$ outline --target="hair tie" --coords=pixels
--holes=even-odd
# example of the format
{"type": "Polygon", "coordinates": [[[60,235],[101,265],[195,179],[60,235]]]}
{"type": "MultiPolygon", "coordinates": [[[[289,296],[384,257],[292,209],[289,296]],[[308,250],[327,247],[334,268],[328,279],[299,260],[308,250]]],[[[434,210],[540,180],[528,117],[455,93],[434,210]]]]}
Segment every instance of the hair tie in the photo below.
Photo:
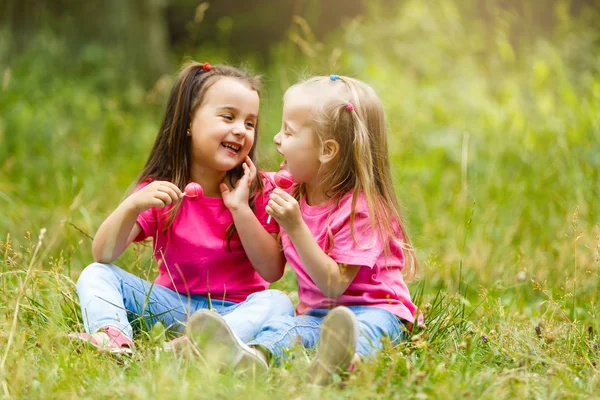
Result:
{"type": "Polygon", "coordinates": [[[336,81],[340,79],[340,76],[335,74],[331,74],[330,77],[331,81],[336,81]]]}
{"type": "Polygon", "coordinates": [[[346,108],[345,106],[346,110],[350,111],[354,110],[354,106],[353,104],[349,102],[346,106],[346,108]]]}
{"type": "Polygon", "coordinates": [[[202,69],[205,71],[210,71],[211,69],[211,64],[207,62],[203,64],[202,65],[202,69]]]}

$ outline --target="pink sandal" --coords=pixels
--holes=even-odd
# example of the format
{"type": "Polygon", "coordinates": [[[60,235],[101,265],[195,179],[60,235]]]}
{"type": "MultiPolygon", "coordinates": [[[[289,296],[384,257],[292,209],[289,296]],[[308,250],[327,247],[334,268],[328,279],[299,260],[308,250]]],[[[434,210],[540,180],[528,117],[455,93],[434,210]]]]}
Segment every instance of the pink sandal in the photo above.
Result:
{"type": "Polygon", "coordinates": [[[96,348],[100,352],[107,352],[113,354],[132,354],[135,349],[133,341],[124,334],[117,328],[110,326],[105,326],[98,331],[92,334],[84,333],[70,333],[68,336],[76,341],[90,345],[96,348]]]}

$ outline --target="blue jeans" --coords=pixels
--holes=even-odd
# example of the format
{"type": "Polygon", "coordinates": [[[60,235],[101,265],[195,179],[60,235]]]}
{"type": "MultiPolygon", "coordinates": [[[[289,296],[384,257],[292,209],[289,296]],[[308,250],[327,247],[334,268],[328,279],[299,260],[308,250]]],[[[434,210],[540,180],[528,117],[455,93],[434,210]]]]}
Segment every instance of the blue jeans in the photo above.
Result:
{"type": "MultiPolygon", "coordinates": [[[[196,295],[187,296],[162,286],[146,281],[111,264],[93,263],[83,270],[77,283],[77,290],[82,310],[82,315],[86,332],[92,333],[105,326],[112,326],[119,329],[132,339],[133,333],[131,323],[153,325],[159,320],[169,328],[179,332],[184,331],[187,318],[197,310],[209,308],[209,301],[207,297],[196,295]]],[[[278,316],[294,316],[293,304],[287,295],[277,290],[267,290],[251,294],[245,301],[238,303],[213,298],[211,307],[221,314],[232,330],[242,341],[247,342],[254,338],[269,317],[278,316]]]]}
{"type": "MultiPolygon", "coordinates": [[[[296,317],[286,315],[270,318],[265,324],[254,340],[247,345],[260,346],[266,350],[279,361],[284,355],[286,349],[292,348],[295,344],[300,343],[306,348],[312,348],[317,344],[320,333],[320,326],[329,309],[315,309],[296,317]]],[[[363,358],[372,356],[383,347],[381,339],[387,336],[394,345],[404,339],[404,333],[402,329],[402,323],[397,316],[387,310],[370,306],[347,306],[357,316],[359,331],[359,338],[356,353],[363,358]]]]}

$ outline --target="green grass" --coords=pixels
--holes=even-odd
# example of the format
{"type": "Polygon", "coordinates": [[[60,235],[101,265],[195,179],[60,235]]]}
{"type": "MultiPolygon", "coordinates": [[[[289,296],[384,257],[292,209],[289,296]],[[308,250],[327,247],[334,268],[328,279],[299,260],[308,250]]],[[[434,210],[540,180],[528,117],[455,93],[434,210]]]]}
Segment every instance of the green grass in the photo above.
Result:
{"type": "MultiPolygon", "coordinates": [[[[291,40],[273,49],[274,63],[264,72],[268,85],[263,97],[259,166],[273,171],[279,162],[271,139],[279,127],[281,92],[301,75],[338,73],[356,76],[372,84],[383,99],[388,114],[394,175],[422,264],[418,279],[409,285],[426,317],[427,326],[398,347],[387,346],[377,359],[364,364],[346,380],[320,391],[305,386],[307,359],[300,351],[292,362],[272,370],[268,379],[256,382],[213,371],[207,366],[160,352],[147,333],[137,335],[138,355],[121,363],[90,351],[78,354],[61,339],[69,331],[82,329],[74,283],[83,267],[91,262],[91,237],[104,218],[115,208],[141,169],[156,134],[172,77],[161,78],[153,88],[123,80],[119,71],[111,67],[111,49],[91,48],[73,56],[62,40],[47,33],[0,70],[0,397],[39,397],[346,398],[593,398],[600,389],[598,301],[600,282],[600,87],[599,31],[593,25],[567,17],[559,2],[555,32],[514,43],[506,38],[518,19],[501,15],[492,23],[469,17],[452,2],[444,1],[433,7],[417,0],[404,2],[399,11],[372,9],[368,18],[350,22],[320,44],[299,24],[291,40]]],[[[147,247],[133,246],[119,259],[118,264],[150,280],[156,273],[147,247]]],[[[294,294],[294,275],[289,273],[274,286],[294,294]]],[[[222,53],[210,58],[198,48],[199,60],[226,58],[222,53]]]]}

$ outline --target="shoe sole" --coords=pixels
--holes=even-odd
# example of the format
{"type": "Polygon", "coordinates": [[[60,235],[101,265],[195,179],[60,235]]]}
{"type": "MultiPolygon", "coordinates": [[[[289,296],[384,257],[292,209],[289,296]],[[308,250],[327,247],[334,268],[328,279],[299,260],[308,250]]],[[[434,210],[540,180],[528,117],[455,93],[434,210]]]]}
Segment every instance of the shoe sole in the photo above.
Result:
{"type": "Polygon", "coordinates": [[[266,373],[267,367],[258,356],[252,354],[251,350],[245,348],[238,340],[222,317],[214,312],[206,310],[199,310],[190,317],[187,324],[186,332],[192,343],[196,348],[200,356],[204,358],[210,363],[216,363],[221,367],[234,369],[241,372],[251,372],[255,374],[259,374],[266,373]]]}
{"type": "Polygon", "coordinates": [[[313,384],[321,386],[327,385],[330,381],[334,373],[343,372],[347,370],[354,356],[356,349],[358,337],[358,323],[354,314],[350,309],[340,306],[329,312],[322,323],[316,357],[309,368],[310,379],[313,384]]]}

